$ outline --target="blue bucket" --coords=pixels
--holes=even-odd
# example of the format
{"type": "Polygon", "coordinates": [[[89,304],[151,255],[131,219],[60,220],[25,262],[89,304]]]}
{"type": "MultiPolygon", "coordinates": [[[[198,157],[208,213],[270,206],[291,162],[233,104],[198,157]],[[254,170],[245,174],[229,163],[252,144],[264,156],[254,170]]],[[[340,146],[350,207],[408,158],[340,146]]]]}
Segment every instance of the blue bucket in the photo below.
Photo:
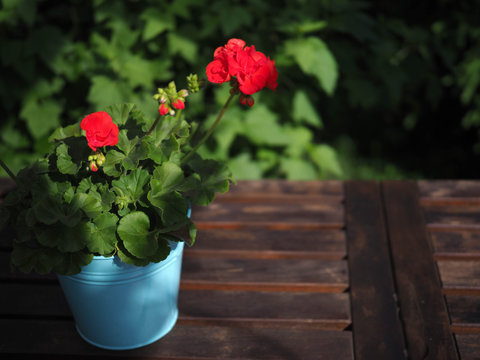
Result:
{"type": "Polygon", "coordinates": [[[95,256],[91,263],[83,268],[79,274],[71,276],[57,275],[75,320],[78,333],[88,342],[99,347],[112,350],[124,350],[138,348],[154,342],[168,333],[173,327],[178,317],[178,308],[177,303],[180,281],[182,258],[184,243],[170,242],[172,250],[167,259],[158,263],[151,263],[143,268],[123,263],[118,257],[109,257],[95,256]]]}

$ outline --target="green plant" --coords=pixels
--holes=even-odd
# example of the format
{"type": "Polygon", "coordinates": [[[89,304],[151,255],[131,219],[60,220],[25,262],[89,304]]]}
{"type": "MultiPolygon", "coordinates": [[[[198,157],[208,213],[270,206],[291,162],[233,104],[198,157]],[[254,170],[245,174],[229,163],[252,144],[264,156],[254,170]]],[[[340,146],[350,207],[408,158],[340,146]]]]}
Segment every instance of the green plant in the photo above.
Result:
{"type": "Polygon", "coordinates": [[[252,94],[266,87],[276,89],[277,74],[274,62],[253,47],[248,47],[243,40],[231,39],[225,46],[217,49],[213,60],[207,68],[208,80],[217,83],[230,82],[230,95],[210,129],[199,140],[195,139],[196,123],[187,121],[185,114],[185,102],[190,93],[198,92],[200,86],[197,74],[187,77],[188,89],[177,90],[174,80],[165,88],[159,88],[153,99],[158,101],[159,114],[155,119],[147,116],[132,103],[108,106],[105,110],[88,115],[79,123],[58,129],[48,138],[51,144],[47,156],[14,175],[1,159],[0,164],[17,184],[17,188],[8,195],[0,206],[2,224],[11,223],[17,231],[11,258],[12,267],[27,272],[74,274],[80,272],[83,265],[89,264],[94,256],[117,256],[126,263],[141,266],[166,259],[170,251],[169,241],[187,241],[190,245],[195,241],[196,228],[189,216],[189,203],[206,206],[213,201],[216,192],[227,192],[232,179],[230,171],[224,163],[202,158],[196,151],[209,137],[223,116],[233,98],[239,95],[241,104],[253,106],[252,94]]]}

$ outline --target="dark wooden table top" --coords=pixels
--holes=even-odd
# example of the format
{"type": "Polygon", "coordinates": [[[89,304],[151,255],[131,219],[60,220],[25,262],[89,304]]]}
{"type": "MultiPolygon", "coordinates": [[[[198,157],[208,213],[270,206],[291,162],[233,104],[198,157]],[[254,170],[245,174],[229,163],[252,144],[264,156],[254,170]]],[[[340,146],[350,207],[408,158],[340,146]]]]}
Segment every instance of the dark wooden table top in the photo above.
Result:
{"type": "MultiPolygon", "coordinates": [[[[55,276],[23,275],[9,270],[10,234],[3,232],[0,242],[0,358],[69,359],[129,358],[134,359],[364,359],[480,359],[480,181],[331,181],[297,182],[264,180],[241,182],[207,208],[193,208],[193,218],[200,229],[196,246],[185,250],[179,303],[180,317],[173,331],[156,343],[136,350],[116,352],[98,349],[84,342],[76,333],[71,315],[55,276]]],[[[4,192],[10,183],[0,181],[0,187],[4,192]]]]}

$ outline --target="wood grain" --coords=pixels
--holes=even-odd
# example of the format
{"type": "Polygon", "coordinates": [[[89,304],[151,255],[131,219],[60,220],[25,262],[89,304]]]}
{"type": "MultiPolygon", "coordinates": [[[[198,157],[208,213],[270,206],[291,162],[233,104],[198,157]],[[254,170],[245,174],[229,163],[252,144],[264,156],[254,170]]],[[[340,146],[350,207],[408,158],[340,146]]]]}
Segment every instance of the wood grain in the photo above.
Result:
{"type": "Polygon", "coordinates": [[[480,360],[480,334],[456,334],[455,337],[456,337],[458,349],[462,360],[480,360]]]}
{"type": "Polygon", "coordinates": [[[449,294],[480,294],[480,261],[476,260],[477,261],[438,261],[438,267],[440,272],[443,285],[444,293],[449,294]]]}
{"type": "Polygon", "coordinates": [[[455,226],[464,225],[478,225],[480,221],[480,206],[478,205],[451,206],[447,205],[429,205],[423,207],[426,221],[429,225],[433,226],[436,224],[455,226]]]}
{"type": "Polygon", "coordinates": [[[182,272],[182,287],[186,289],[232,289],[254,290],[293,291],[338,292],[344,292],[348,287],[347,263],[343,260],[335,261],[328,261],[305,259],[270,259],[266,260],[256,259],[233,259],[219,258],[185,257],[182,272]]]}
{"type": "Polygon", "coordinates": [[[260,203],[215,202],[206,208],[197,207],[193,207],[192,212],[192,219],[197,225],[198,229],[209,228],[241,228],[262,227],[272,229],[341,229],[344,223],[343,214],[343,208],[341,202],[337,201],[326,201],[319,203],[288,203],[268,202],[264,201],[260,203]]]}
{"type": "Polygon", "coordinates": [[[395,292],[387,239],[386,226],[383,214],[379,184],[375,182],[349,181],[345,183],[347,236],[348,244],[348,258],[352,307],[353,329],[356,359],[406,359],[402,329],[395,300],[395,292]]]}
{"type": "Polygon", "coordinates": [[[434,249],[434,255],[436,260],[480,260],[480,232],[464,231],[446,231],[444,232],[431,232],[430,235],[434,249]]]}
{"type": "Polygon", "coordinates": [[[276,230],[254,229],[237,229],[233,230],[219,229],[205,229],[198,232],[195,246],[185,249],[185,256],[219,257],[240,258],[291,258],[334,259],[343,259],[346,255],[345,234],[344,230],[326,230],[322,231],[302,230],[276,230]]]}
{"type": "Polygon", "coordinates": [[[231,196],[235,197],[239,194],[253,194],[261,196],[266,194],[283,195],[281,194],[294,195],[326,195],[343,196],[343,185],[341,181],[334,180],[318,181],[296,181],[273,179],[265,179],[263,180],[259,180],[239,181],[237,185],[231,185],[229,192],[225,194],[220,194],[217,198],[229,197],[231,196]]]}
{"type": "Polygon", "coordinates": [[[452,330],[456,333],[480,333],[480,296],[454,295],[447,295],[446,297],[452,325],[452,330]]]}
{"type": "MultiPolygon", "coordinates": [[[[178,324],[168,335],[156,343],[136,350],[115,352],[116,358],[159,359],[189,359],[193,360],[230,359],[287,359],[291,360],[318,359],[353,360],[351,332],[329,331],[317,331],[276,328],[253,328],[210,326],[201,326],[178,324]]],[[[22,354],[28,356],[44,355],[48,354],[63,355],[68,359],[70,354],[98,359],[104,356],[111,356],[113,352],[93,347],[82,340],[77,334],[71,321],[18,320],[0,319],[0,347],[4,354],[22,354]],[[25,339],[28,339],[28,346],[25,346],[25,339]]]]}
{"type": "Polygon", "coordinates": [[[438,199],[447,198],[480,198],[480,182],[475,180],[419,180],[417,182],[419,190],[419,195],[422,197],[438,199]]]}
{"type": "Polygon", "coordinates": [[[430,245],[422,210],[419,203],[419,197],[417,185],[412,181],[385,181],[382,185],[386,213],[396,282],[401,311],[401,316],[403,320],[409,357],[413,359],[457,359],[457,354],[453,338],[450,330],[448,314],[441,290],[440,282],[430,245]]]}

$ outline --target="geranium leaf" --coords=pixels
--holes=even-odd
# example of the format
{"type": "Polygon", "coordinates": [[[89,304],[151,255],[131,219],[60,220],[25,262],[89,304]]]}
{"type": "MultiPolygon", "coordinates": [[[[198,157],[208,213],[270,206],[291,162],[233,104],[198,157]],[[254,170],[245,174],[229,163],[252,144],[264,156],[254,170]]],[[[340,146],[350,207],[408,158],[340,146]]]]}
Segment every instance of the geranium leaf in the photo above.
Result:
{"type": "Polygon", "coordinates": [[[89,254],[81,251],[79,252],[64,254],[62,254],[61,260],[55,267],[55,272],[65,275],[73,275],[79,273],[82,269],[82,267],[87,265],[91,262],[93,258],[93,254],[89,254]]]}
{"type": "Polygon", "coordinates": [[[65,127],[56,129],[50,136],[48,139],[49,142],[53,142],[56,140],[62,140],[69,137],[77,137],[81,136],[81,130],[80,123],[76,123],[65,127]]]}
{"type": "Polygon", "coordinates": [[[155,196],[161,196],[173,191],[183,182],[184,178],[183,170],[176,164],[172,162],[165,162],[160,166],[155,169],[153,173],[153,178],[151,184],[152,190],[154,190],[155,196]]]}
{"type": "Polygon", "coordinates": [[[93,222],[88,222],[86,226],[88,234],[86,238],[86,243],[89,250],[94,253],[98,253],[105,256],[113,252],[117,241],[116,232],[116,225],[118,221],[118,217],[114,214],[106,212],[108,213],[103,213],[96,217],[93,222]]]}
{"type": "Polygon", "coordinates": [[[176,224],[183,223],[187,217],[188,205],[184,197],[180,194],[176,192],[171,193],[160,196],[154,197],[152,194],[152,190],[148,194],[148,198],[151,203],[155,206],[155,210],[159,213],[162,220],[164,226],[170,227],[176,224]]]}
{"type": "Polygon", "coordinates": [[[111,116],[114,123],[120,126],[125,124],[127,121],[131,112],[132,112],[135,107],[135,104],[129,103],[123,103],[121,104],[117,104],[109,106],[104,110],[111,116]]]}
{"type": "Polygon", "coordinates": [[[88,217],[93,218],[99,215],[102,211],[102,204],[100,199],[92,194],[88,193],[79,193],[77,192],[72,200],[71,204],[83,210],[88,217]]]}
{"type": "Polygon", "coordinates": [[[132,171],[128,175],[124,176],[117,180],[112,181],[112,186],[117,189],[116,191],[120,190],[119,192],[123,193],[123,196],[127,197],[130,202],[136,202],[144,193],[143,187],[149,182],[150,176],[147,170],[141,169],[136,169],[132,171]]]}
{"type": "Polygon", "coordinates": [[[68,153],[68,147],[66,144],[62,143],[56,148],[57,162],[57,167],[61,174],[68,174],[72,175],[76,174],[79,168],[76,164],[72,162],[72,158],[71,157],[68,153]]]}
{"type": "Polygon", "coordinates": [[[147,215],[143,212],[139,211],[135,211],[130,213],[122,218],[119,222],[117,233],[122,240],[125,247],[133,256],[140,258],[145,258],[154,254],[158,248],[158,244],[153,233],[149,231],[150,225],[150,221],[147,215]]]}
{"type": "Polygon", "coordinates": [[[125,157],[126,156],[122,153],[118,151],[114,150],[110,150],[105,155],[106,159],[102,169],[105,174],[111,176],[116,177],[120,175],[121,171],[117,169],[117,165],[121,164],[121,163],[125,157]]]}
{"type": "Polygon", "coordinates": [[[48,248],[30,248],[26,246],[16,244],[11,254],[11,262],[13,266],[22,272],[27,273],[31,272],[33,270],[41,274],[46,274],[52,271],[62,260],[63,254],[54,249],[48,248]]]}

